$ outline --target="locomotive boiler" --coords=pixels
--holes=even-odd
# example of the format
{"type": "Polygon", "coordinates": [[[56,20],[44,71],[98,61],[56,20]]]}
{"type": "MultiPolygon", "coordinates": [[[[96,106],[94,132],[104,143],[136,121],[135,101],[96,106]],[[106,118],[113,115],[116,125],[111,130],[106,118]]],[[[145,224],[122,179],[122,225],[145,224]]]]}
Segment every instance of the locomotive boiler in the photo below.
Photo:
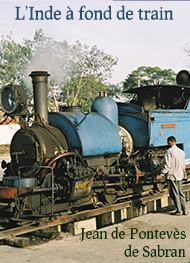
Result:
{"type": "Polygon", "coordinates": [[[183,83],[185,78],[190,78],[189,73],[183,70],[178,76],[178,86],[155,86],[136,88],[127,92],[133,93],[133,100],[129,103],[117,103],[104,93],[94,99],[88,113],[83,113],[79,107],[61,107],[60,112],[48,112],[47,101],[47,86],[49,74],[44,71],[35,71],[30,74],[33,84],[34,106],[34,114],[32,122],[26,109],[27,101],[24,89],[20,86],[7,85],[1,89],[1,105],[6,115],[19,118],[21,128],[13,136],[10,147],[10,153],[11,159],[10,163],[2,162],[2,166],[5,170],[0,186],[0,210],[13,213],[17,217],[23,215],[30,215],[37,216],[51,214],[59,211],[81,209],[85,206],[90,205],[95,207],[122,201],[135,195],[139,195],[149,191],[158,191],[163,184],[156,182],[155,177],[162,167],[164,153],[167,149],[166,140],[168,136],[174,135],[182,148],[186,151],[188,164],[190,141],[187,131],[189,126],[190,116],[189,106],[190,91],[187,82],[183,83]],[[170,97],[166,96],[170,92],[170,97]]]}

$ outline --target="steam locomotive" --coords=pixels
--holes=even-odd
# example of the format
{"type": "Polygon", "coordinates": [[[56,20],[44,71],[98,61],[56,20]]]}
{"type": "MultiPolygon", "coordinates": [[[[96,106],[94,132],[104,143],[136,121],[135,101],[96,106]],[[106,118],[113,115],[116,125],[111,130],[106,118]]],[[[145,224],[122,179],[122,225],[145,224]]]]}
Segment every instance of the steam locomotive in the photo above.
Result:
{"type": "Polygon", "coordinates": [[[159,191],[164,184],[156,181],[155,176],[160,170],[163,164],[163,159],[167,146],[167,136],[174,135],[177,139],[177,143],[186,153],[186,164],[190,166],[190,138],[189,134],[190,122],[190,73],[183,70],[177,74],[177,85],[161,85],[140,87],[126,91],[132,95],[132,100],[128,103],[116,102],[104,93],[95,98],[88,113],[83,113],[79,107],[61,107],[60,112],[48,112],[47,101],[47,86],[49,74],[45,71],[33,71],[30,75],[33,84],[34,106],[34,122],[29,121],[27,110],[27,96],[22,86],[14,85],[8,85],[2,88],[0,97],[2,108],[6,115],[19,118],[20,128],[13,136],[10,147],[10,153],[11,159],[10,163],[2,162],[4,173],[0,186],[0,211],[12,212],[16,218],[22,215],[38,216],[52,214],[59,211],[78,209],[87,205],[96,207],[123,201],[132,196],[142,194],[148,191],[159,191]]]}

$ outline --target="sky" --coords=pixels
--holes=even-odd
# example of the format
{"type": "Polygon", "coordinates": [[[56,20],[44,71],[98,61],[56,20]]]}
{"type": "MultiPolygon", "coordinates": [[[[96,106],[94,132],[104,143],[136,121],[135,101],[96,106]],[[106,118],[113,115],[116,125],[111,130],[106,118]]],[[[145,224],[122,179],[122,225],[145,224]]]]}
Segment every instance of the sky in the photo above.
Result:
{"type": "Polygon", "coordinates": [[[184,49],[190,41],[190,1],[140,1],[80,0],[74,0],[30,1],[26,0],[18,1],[14,0],[10,1],[4,1],[0,0],[0,35],[9,35],[12,31],[12,37],[15,41],[20,42],[25,38],[32,39],[36,29],[42,28],[45,34],[58,41],[67,40],[68,44],[73,44],[77,40],[90,46],[96,45],[106,53],[116,56],[119,60],[117,65],[112,69],[114,70],[110,82],[115,84],[124,80],[129,73],[141,66],[149,66],[153,67],[157,66],[163,69],[171,69],[177,72],[183,69],[189,70],[190,66],[190,59],[185,52],[184,49]],[[36,20],[35,13],[38,9],[42,11],[44,16],[49,16],[52,9],[53,19],[36,20]],[[99,18],[95,19],[95,15],[96,11],[101,11],[103,16],[101,20],[99,18]],[[168,17],[165,16],[167,10],[168,17]]]}

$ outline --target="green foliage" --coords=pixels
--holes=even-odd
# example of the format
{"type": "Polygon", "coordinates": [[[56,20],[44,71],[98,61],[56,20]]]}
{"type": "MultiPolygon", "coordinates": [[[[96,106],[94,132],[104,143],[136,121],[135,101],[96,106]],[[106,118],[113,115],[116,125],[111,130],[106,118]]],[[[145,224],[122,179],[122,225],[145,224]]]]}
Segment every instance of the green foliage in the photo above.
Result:
{"type": "Polygon", "coordinates": [[[87,110],[92,100],[98,93],[102,89],[107,89],[105,82],[111,75],[112,67],[117,64],[117,59],[111,56],[106,54],[95,46],[90,47],[77,41],[74,45],[69,45],[66,40],[61,41],[57,41],[45,35],[41,29],[35,32],[34,39],[30,42],[33,52],[33,56],[29,64],[28,73],[32,70],[47,70],[51,75],[49,79],[49,82],[51,86],[51,92],[49,92],[49,107],[55,110],[52,106],[56,98],[57,104],[62,103],[69,106],[74,106],[78,105],[82,106],[83,110],[87,110]]]}
{"type": "Polygon", "coordinates": [[[110,96],[114,97],[115,100],[121,101],[125,102],[123,101],[128,101],[130,97],[128,93],[127,95],[124,91],[124,84],[123,82],[119,82],[121,83],[113,84],[109,85],[108,94],[110,96]]]}
{"type": "Polygon", "coordinates": [[[93,98],[98,95],[99,90],[108,90],[106,83],[111,76],[113,66],[117,64],[117,58],[107,54],[97,48],[97,46],[90,47],[77,41],[74,45],[69,45],[66,40],[60,41],[56,41],[43,33],[42,29],[36,30],[36,31],[32,40],[24,38],[22,44],[15,42],[12,38],[12,36],[2,36],[0,43],[0,84],[3,85],[10,83],[23,85],[26,89],[28,94],[32,99],[32,89],[31,80],[28,76],[31,71],[42,70],[48,71],[51,75],[49,79],[49,90],[48,99],[49,110],[55,110],[55,101],[57,104],[62,103],[69,106],[81,105],[85,111],[87,110],[93,98]]]}
{"type": "Polygon", "coordinates": [[[106,54],[95,46],[91,47],[84,45],[77,41],[74,45],[70,47],[69,54],[69,59],[70,71],[68,75],[67,80],[63,82],[61,95],[65,98],[66,103],[71,106],[75,106],[80,104],[85,110],[88,108],[93,98],[98,95],[98,92],[102,90],[108,90],[108,87],[106,83],[109,78],[111,77],[112,67],[117,64],[117,59],[111,56],[106,54]]]}
{"type": "Polygon", "coordinates": [[[26,66],[29,62],[32,56],[32,53],[31,48],[27,41],[23,40],[23,43],[21,44],[14,41],[11,36],[3,36],[2,37],[0,41],[0,85],[5,85],[9,83],[14,84],[21,84],[21,79],[24,78],[24,70],[26,66]]]}
{"type": "MultiPolygon", "coordinates": [[[[111,76],[112,67],[117,64],[117,59],[111,56],[106,54],[102,51],[97,48],[97,46],[90,47],[77,41],[74,45],[69,46],[66,41],[60,42],[53,41],[52,39],[48,39],[47,44],[43,44],[44,53],[48,51],[48,56],[46,57],[51,57],[51,65],[52,67],[50,71],[51,73],[50,84],[56,88],[56,97],[59,102],[61,97],[62,102],[69,106],[74,106],[78,105],[82,106],[83,110],[87,110],[91,103],[93,98],[98,95],[98,92],[103,89],[107,89],[106,83],[107,79],[111,76]]],[[[41,51],[41,45],[38,50],[41,51]]]]}
{"type": "Polygon", "coordinates": [[[89,107],[93,98],[98,95],[99,90],[108,90],[107,82],[111,75],[113,66],[117,64],[117,59],[94,46],[90,47],[77,41],[74,45],[69,45],[66,40],[60,41],[56,41],[43,33],[42,29],[36,30],[36,31],[32,40],[28,39],[24,39],[22,44],[16,43],[10,36],[2,37],[0,44],[0,81],[2,85],[9,83],[24,85],[27,90],[28,95],[32,98],[32,89],[31,80],[28,76],[31,71],[42,70],[48,71],[51,75],[49,79],[49,89],[48,100],[49,109],[55,110],[55,101],[57,104],[62,103],[69,106],[81,105],[85,111],[89,107]]]}
{"type": "Polygon", "coordinates": [[[175,78],[176,80],[176,74],[173,70],[169,69],[165,69],[163,70],[158,67],[150,67],[142,66],[138,68],[136,68],[138,69],[131,72],[131,73],[127,75],[127,77],[124,82],[124,89],[126,90],[132,88],[139,87],[137,86],[156,85],[160,84],[165,85],[172,84],[176,84],[175,78]]]}
{"type": "Polygon", "coordinates": [[[59,95],[63,96],[63,101],[66,97],[67,105],[72,106],[80,105],[84,111],[88,111],[90,105],[93,99],[97,96],[98,96],[99,91],[103,90],[106,91],[108,90],[108,86],[96,80],[96,78],[92,75],[89,75],[85,76],[80,76],[71,78],[68,82],[63,83],[62,90],[61,94],[59,95]]]}
{"type": "Polygon", "coordinates": [[[127,100],[127,96],[123,91],[127,89],[137,87],[139,82],[141,86],[146,85],[158,84],[159,80],[163,84],[175,84],[175,73],[170,69],[166,69],[162,70],[157,67],[148,67],[142,66],[128,75],[125,81],[112,86],[107,82],[111,76],[113,68],[117,64],[118,59],[106,53],[95,45],[90,47],[77,41],[71,46],[66,40],[58,41],[44,34],[43,29],[38,29],[35,33],[33,39],[23,39],[22,43],[17,43],[12,39],[12,35],[8,36],[2,36],[0,43],[0,85],[4,85],[9,83],[14,84],[19,84],[25,87],[30,98],[32,98],[32,87],[31,80],[28,76],[31,71],[42,70],[48,71],[51,75],[49,78],[49,83],[48,104],[49,110],[57,110],[59,104],[74,106],[78,105],[82,106],[83,110],[87,111],[92,101],[98,94],[102,90],[107,91],[107,93],[117,99],[127,100]]]}

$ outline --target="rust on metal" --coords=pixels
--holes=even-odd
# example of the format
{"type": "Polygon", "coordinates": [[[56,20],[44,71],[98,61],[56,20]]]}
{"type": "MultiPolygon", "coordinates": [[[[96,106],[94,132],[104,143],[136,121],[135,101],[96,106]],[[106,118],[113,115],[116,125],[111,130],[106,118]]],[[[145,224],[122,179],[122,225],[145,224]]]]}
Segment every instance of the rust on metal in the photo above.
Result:
{"type": "Polygon", "coordinates": [[[31,190],[28,188],[10,188],[4,187],[6,188],[1,187],[0,195],[0,199],[11,199],[9,200],[13,199],[13,201],[18,193],[21,194],[29,192],[31,190]]]}

